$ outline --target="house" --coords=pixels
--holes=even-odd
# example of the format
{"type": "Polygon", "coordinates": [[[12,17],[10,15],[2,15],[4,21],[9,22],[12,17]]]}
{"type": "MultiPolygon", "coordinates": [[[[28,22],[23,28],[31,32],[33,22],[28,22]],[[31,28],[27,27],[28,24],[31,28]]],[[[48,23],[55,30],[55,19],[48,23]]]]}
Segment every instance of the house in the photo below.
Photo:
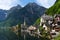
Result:
{"type": "Polygon", "coordinates": [[[42,27],[46,30],[49,30],[46,28],[51,27],[51,23],[53,22],[53,17],[45,14],[41,16],[40,22],[40,26],[44,26],[42,27]]]}
{"type": "Polygon", "coordinates": [[[36,34],[39,39],[40,33],[39,28],[36,27],[31,25],[30,27],[29,25],[28,32],[29,30],[29,35],[34,36],[36,36],[36,34]]]}
{"type": "Polygon", "coordinates": [[[29,26],[28,30],[30,31],[28,32],[32,34],[36,29],[36,27],[35,27],[31,25],[32,26],[29,26]]]}
{"type": "Polygon", "coordinates": [[[42,24],[47,22],[48,24],[52,23],[53,17],[45,14],[41,16],[40,22],[40,26],[42,26],[42,24]]]}
{"type": "Polygon", "coordinates": [[[58,31],[60,31],[60,14],[55,14],[54,19],[55,30],[58,31]]]}
{"type": "Polygon", "coordinates": [[[47,32],[48,28],[47,27],[44,23],[43,27],[47,32]]]}
{"type": "Polygon", "coordinates": [[[55,14],[54,19],[57,24],[60,25],[60,14],[55,14]]]}

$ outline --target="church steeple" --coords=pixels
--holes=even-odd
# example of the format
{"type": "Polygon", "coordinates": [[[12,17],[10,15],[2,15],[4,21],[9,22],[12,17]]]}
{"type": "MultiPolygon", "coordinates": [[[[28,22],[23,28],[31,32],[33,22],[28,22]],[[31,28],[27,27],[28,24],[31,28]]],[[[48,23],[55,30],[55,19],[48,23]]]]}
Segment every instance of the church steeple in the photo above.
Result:
{"type": "Polygon", "coordinates": [[[26,21],[24,16],[24,26],[26,26],[26,21]]]}

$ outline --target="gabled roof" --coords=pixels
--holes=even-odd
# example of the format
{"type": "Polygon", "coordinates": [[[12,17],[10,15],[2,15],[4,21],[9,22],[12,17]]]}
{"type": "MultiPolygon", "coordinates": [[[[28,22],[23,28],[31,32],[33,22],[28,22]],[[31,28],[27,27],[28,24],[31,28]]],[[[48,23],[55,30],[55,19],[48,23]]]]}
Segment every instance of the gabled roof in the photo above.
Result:
{"type": "Polygon", "coordinates": [[[45,20],[53,20],[53,17],[45,14],[40,17],[43,18],[45,20]]]}

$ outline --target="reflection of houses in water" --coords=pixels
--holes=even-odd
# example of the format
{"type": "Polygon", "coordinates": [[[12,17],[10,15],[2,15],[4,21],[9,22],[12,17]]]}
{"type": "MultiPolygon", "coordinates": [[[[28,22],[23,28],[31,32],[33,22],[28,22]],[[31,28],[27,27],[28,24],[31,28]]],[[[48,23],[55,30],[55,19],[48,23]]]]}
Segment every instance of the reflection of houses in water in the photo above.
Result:
{"type": "Polygon", "coordinates": [[[24,18],[24,22],[25,23],[21,24],[21,35],[23,36],[27,34],[27,30],[28,26],[27,27],[26,22],[24,18]]]}
{"type": "Polygon", "coordinates": [[[21,32],[21,35],[24,35],[27,31],[27,26],[25,21],[25,19],[23,24],[20,24],[12,27],[11,30],[18,35],[18,31],[22,31],[21,32]],[[22,26],[19,26],[20,25],[22,26]],[[21,29],[22,30],[20,30],[20,29],[21,29]]]}
{"type": "Polygon", "coordinates": [[[15,27],[14,25],[11,29],[12,31],[18,35],[18,31],[19,29],[17,24],[15,27]]]}

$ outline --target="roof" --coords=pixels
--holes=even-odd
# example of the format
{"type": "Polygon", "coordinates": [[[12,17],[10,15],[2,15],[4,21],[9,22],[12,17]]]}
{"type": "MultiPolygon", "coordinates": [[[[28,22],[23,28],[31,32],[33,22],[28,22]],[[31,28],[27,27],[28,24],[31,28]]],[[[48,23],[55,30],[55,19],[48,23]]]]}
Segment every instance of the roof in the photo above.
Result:
{"type": "Polygon", "coordinates": [[[45,14],[40,17],[43,18],[45,20],[53,20],[53,17],[45,14]]]}
{"type": "Polygon", "coordinates": [[[31,26],[27,29],[31,30],[35,30],[36,28],[37,27],[31,26]]]}

